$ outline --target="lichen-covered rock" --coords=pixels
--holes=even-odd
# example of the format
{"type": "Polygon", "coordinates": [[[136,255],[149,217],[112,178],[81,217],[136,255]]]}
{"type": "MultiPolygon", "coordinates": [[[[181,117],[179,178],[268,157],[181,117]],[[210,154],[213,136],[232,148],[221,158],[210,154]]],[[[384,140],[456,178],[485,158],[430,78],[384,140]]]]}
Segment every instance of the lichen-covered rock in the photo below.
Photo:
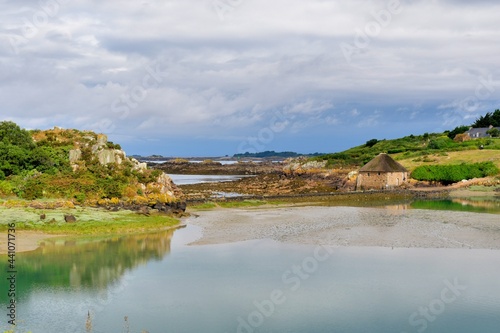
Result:
{"type": "Polygon", "coordinates": [[[157,188],[161,194],[166,194],[173,197],[175,196],[175,191],[174,187],[176,187],[171,179],[167,174],[163,173],[158,177],[157,182],[152,185],[157,188]]]}
{"type": "Polygon", "coordinates": [[[79,203],[91,203],[95,201],[98,205],[105,205],[114,206],[126,203],[135,205],[152,207],[155,203],[171,203],[180,202],[183,196],[182,191],[172,182],[171,178],[162,172],[149,170],[146,163],[142,163],[133,158],[129,158],[119,145],[109,142],[106,134],[98,134],[91,131],[81,131],[74,129],[62,129],[57,127],[50,130],[34,132],[33,139],[37,142],[44,140],[48,142],[57,142],[58,146],[64,145],[72,147],[68,155],[69,164],[75,172],[81,172],[82,179],[78,178],[73,182],[78,185],[72,184],[72,180],[67,180],[68,186],[74,186],[73,192],[78,192],[79,203]],[[103,199],[103,204],[98,203],[103,199]],[[106,181],[101,181],[103,177],[106,181]]]}
{"type": "Polygon", "coordinates": [[[286,165],[284,166],[283,171],[289,174],[298,174],[309,173],[319,171],[324,171],[325,166],[326,168],[327,161],[305,161],[300,159],[296,159],[298,160],[291,161],[286,165]]]}
{"type": "Polygon", "coordinates": [[[69,159],[71,164],[74,164],[81,159],[82,155],[82,151],[79,149],[74,149],[69,151],[69,159]]]}
{"type": "Polygon", "coordinates": [[[138,161],[138,160],[134,158],[130,158],[130,162],[131,161],[133,165],[133,169],[136,170],[146,170],[147,168],[147,163],[142,163],[138,161]]]}
{"type": "Polygon", "coordinates": [[[100,164],[105,165],[112,163],[117,163],[115,164],[121,165],[126,156],[124,152],[122,150],[112,149],[101,149],[96,152],[96,155],[98,159],[100,164]]]}
{"type": "Polygon", "coordinates": [[[106,146],[106,145],[108,141],[107,135],[103,134],[97,134],[97,145],[98,147],[102,147],[106,146]]]}

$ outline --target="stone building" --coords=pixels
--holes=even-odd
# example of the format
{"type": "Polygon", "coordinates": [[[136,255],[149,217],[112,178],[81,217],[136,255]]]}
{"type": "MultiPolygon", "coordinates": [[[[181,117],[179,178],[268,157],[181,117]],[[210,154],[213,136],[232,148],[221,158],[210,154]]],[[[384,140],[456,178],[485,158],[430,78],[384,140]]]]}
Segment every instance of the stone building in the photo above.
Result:
{"type": "Polygon", "coordinates": [[[369,189],[377,190],[393,188],[407,182],[408,176],[408,170],[388,155],[383,153],[381,153],[365,165],[359,170],[356,185],[356,190],[371,190],[369,189]]]}

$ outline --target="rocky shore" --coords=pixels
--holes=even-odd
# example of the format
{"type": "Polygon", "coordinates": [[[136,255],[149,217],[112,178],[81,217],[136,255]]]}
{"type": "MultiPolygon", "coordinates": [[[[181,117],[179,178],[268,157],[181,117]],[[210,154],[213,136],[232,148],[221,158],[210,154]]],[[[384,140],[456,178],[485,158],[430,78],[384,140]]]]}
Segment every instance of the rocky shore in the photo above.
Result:
{"type": "Polygon", "coordinates": [[[250,175],[273,174],[278,174],[282,173],[283,166],[282,163],[275,163],[266,161],[260,162],[239,162],[231,164],[224,164],[215,161],[207,160],[200,163],[190,162],[186,160],[179,159],[174,161],[159,164],[153,163],[149,163],[148,166],[157,169],[161,170],[169,174],[186,174],[209,175],[250,175]]]}
{"type": "Polygon", "coordinates": [[[202,183],[177,186],[182,190],[183,196],[188,203],[219,200],[271,199],[288,198],[298,199],[310,197],[314,198],[323,197],[338,200],[371,200],[379,196],[386,196],[400,198],[407,198],[414,197],[423,198],[446,197],[450,191],[454,191],[472,186],[486,186],[495,187],[499,185],[499,180],[491,178],[474,179],[447,186],[425,182],[410,181],[392,190],[359,192],[355,190],[355,175],[356,171],[352,168],[327,169],[324,164],[317,162],[308,162],[300,163],[295,160],[290,160],[278,163],[258,163],[246,162],[231,164],[223,164],[216,162],[193,163],[186,161],[170,162],[152,166],[155,168],[171,174],[216,175],[251,175],[234,181],[202,183]]]}

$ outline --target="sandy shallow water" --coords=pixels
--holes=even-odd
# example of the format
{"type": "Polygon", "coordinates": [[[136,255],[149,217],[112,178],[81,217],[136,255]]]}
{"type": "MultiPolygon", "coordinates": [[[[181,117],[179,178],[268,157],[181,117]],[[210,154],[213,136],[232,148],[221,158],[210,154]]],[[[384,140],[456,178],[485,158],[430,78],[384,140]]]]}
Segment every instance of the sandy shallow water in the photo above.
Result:
{"type": "Polygon", "coordinates": [[[365,246],[419,248],[460,248],[483,249],[500,249],[500,215],[447,211],[407,209],[362,208],[354,207],[282,207],[278,208],[222,209],[207,211],[198,211],[185,222],[203,228],[203,237],[192,245],[217,244],[257,239],[272,239],[280,242],[302,244],[317,244],[335,246],[365,246]]]}

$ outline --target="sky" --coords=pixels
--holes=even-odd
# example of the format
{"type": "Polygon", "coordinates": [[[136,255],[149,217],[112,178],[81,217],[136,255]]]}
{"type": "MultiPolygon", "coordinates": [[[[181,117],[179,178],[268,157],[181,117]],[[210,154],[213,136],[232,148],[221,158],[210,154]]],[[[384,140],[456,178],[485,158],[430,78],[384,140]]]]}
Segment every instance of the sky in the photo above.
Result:
{"type": "Polygon", "coordinates": [[[342,1],[338,0],[106,0],[24,0],[12,1],[0,0],[0,120],[10,120],[27,129],[47,129],[55,126],[106,133],[111,141],[121,144],[128,154],[176,156],[219,156],[269,150],[308,153],[341,151],[373,138],[384,139],[441,131],[472,123],[479,116],[500,108],[500,31],[498,24],[500,5],[499,1],[405,0],[342,1]]]}

